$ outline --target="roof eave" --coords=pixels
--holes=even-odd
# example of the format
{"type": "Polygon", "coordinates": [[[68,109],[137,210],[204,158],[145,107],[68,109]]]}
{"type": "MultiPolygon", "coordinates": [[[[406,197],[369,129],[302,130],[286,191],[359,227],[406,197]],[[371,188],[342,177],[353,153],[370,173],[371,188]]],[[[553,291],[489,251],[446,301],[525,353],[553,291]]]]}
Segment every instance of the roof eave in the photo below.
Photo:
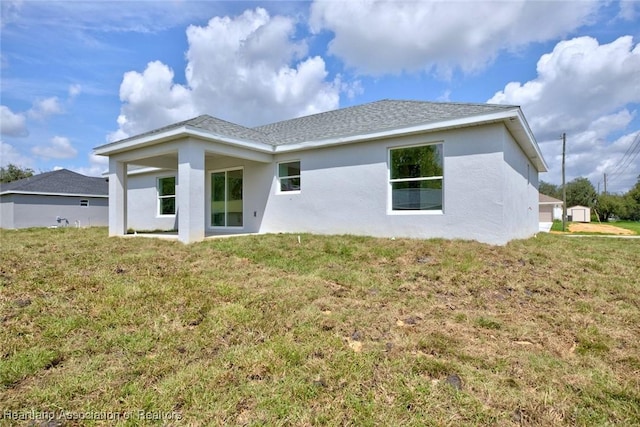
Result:
{"type": "Polygon", "coordinates": [[[108,194],[104,195],[93,194],[75,193],[50,192],[36,191],[7,190],[9,191],[0,192],[0,196],[5,195],[13,194],[36,195],[54,196],[73,197],[78,197],[101,198],[109,198],[108,194]]]}
{"type": "Polygon", "coordinates": [[[107,156],[132,150],[178,139],[191,137],[211,142],[217,142],[239,147],[267,153],[273,153],[273,147],[268,144],[244,139],[232,138],[211,132],[209,132],[186,125],[155,134],[138,137],[117,142],[111,143],[94,148],[94,154],[98,155],[107,156]]]}
{"type": "Polygon", "coordinates": [[[515,107],[512,109],[479,116],[474,116],[407,127],[397,128],[363,134],[309,141],[298,143],[275,146],[275,153],[281,153],[346,144],[397,137],[480,125],[491,123],[504,122],[516,140],[536,167],[539,172],[546,172],[548,168],[546,164],[535,139],[519,107],[515,107]]]}
{"type": "Polygon", "coordinates": [[[517,109],[511,110],[514,115],[512,120],[511,116],[505,124],[523,150],[535,165],[539,172],[548,172],[548,166],[544,158],[537,142],[527,122],[521,109],[518,107],[517,109]]]}
{"type": "Polygon", "coordinates": [[[482,115],[471,116],[455,119],[399,128],[389,129],[361,134],[299,142],[274,146],[266,143],[244,139],[232,138],[186,125],[150,135],[142,136],[100,146],[93,149],[96,155],[108,156],[136,149],[179,139],[191,137],[211,142],[216,142],[269,154],[290,152],[360,142],[425,133],[492,123],[503,122],[526,154],[535,165],[539,172],[546,172],[548,168],[537,143],[519,106],[511,109],[482,115]]]}

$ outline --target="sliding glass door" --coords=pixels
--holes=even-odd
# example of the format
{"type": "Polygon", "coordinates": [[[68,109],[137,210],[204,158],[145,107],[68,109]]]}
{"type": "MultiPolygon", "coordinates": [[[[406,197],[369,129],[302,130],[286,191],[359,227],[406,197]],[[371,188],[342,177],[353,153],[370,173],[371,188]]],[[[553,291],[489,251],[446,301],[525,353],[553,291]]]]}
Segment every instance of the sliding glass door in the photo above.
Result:
{"type": "Polygon", "coordinates": [[[243,169],[235,169],[230,170],[219,171],[211,173],[211,226],[216,227],[243,227],[243,169]]]}

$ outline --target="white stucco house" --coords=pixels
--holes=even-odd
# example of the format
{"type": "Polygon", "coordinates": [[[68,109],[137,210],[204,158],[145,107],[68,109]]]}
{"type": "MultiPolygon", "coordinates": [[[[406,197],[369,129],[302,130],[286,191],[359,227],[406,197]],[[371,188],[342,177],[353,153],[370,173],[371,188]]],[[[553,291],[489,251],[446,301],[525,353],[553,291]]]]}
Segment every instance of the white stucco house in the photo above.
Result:
{"type": "Polygon", "coordinates": [[[538,231],[538,174],[548,169],[520,107],[499,105],[384,100],[252,128],[248,128],[205,115],[95,148],[95,154],[109,156],[109,233],[113,236],[124,235],[129,230],[177,230],[179,240],[186,243],[199,241],[210,235],[237,233],[305,232],[325,234],[347,234],[392,237],[470,239],[493,244],[504,244],[512,239],[530,237],[538,231]]]}
{"type": "Polygon", "coordinates": [[[545,223],[551,223],[555,220],[562,220],[563,205],[563,201],[547,195],[541,194],[539,196],[539,218],[540,222],[545,223]]]}
{"type": "Polygon", "coordinates": [[[15,229],[33,227],[72,226],[83,227],[108,225],[108,184],[106,178],[90,177],[64,169],[36,175],[8,183],[0,184],[0,228],[15,229]]]}

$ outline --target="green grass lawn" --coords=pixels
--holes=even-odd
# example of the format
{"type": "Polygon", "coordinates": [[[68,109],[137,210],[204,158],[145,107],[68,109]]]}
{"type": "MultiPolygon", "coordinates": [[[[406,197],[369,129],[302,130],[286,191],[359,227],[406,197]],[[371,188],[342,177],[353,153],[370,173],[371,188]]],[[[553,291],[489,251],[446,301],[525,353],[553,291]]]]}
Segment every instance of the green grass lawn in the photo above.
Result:
{"type": "MultiPolygon", "coordinates": [[[[557,231],[562,232],[563,230],[562,225],[562,221],[560,220],[554,220],[552,224],[551,231],[557,231]]],[[[568,221],[566,224],[567,230],[568,228],[568,221]]]]}
{"type": "Polygon", "coordinates": [[[0,232],[0,425],[28,425],[30,414],[64,414],[63,426],[111,425],[115,417],[124,425],[452,425],[640,425],[640,241],[624,239],[574,239],[548,234],[498,247],[473,242],[300,235],[265,235],[213,240],[186,246],[177,242],[145,238],[108,238],[106,229],[71,229],[4,231],[0,232]]]}
{"type": "Polygon", "coordinates": [[[640,234],[640,222],[626,221],[613,221],[609,223],[609,224],[634,231],[636,234],[640,234]]]}

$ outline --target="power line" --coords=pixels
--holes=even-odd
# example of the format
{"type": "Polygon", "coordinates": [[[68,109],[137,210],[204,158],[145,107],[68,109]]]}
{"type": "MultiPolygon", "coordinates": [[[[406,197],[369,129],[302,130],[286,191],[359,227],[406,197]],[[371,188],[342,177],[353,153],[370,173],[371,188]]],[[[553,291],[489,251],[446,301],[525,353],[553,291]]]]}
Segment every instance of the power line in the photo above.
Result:
{"type": "Polygon", "coordinates": [[[622,175],[630,165],[634,163],[635,159],[640,155],[640,132],[638,132],[634,140],[629,147],[623,156],[620,162],[618,162],[616,169],[612,173],[608,174],[608,178],[609,184],[622,176],[622,175]]]}

